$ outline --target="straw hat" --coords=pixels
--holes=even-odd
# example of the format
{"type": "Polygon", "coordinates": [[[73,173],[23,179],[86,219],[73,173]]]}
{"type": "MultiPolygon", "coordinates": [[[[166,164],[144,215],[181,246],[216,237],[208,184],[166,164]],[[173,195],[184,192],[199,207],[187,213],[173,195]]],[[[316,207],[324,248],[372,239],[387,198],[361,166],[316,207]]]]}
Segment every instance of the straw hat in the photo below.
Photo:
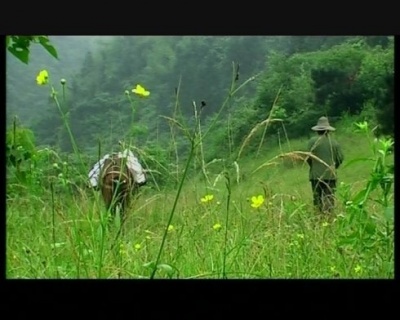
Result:
{"type": "Polygon", "coordinates": [[[311,129],[314,131],[326,131],[326,130],[330,131],[334,131],[336,130],[334,127],[330,126],[329,122],[327,117],[320,117],[316,126],[313,126],[311,129]]]}

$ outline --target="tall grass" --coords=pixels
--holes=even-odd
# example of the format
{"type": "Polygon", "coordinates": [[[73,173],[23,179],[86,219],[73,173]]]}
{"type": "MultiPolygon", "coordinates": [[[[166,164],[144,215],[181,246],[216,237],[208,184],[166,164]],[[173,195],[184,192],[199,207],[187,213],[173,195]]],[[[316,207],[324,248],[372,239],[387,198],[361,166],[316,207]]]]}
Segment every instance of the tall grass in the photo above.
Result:
{"type": "MultiPolygon", "coordinates": [[[[178,101],[173,118],[165,118],[170,123],[176,166],[178,167],[176,128],[188,139],[190,148],[183,172],[177,171],[178,189],[143,189],[140,197],[130,205],[125,232],[114,247],[117,228],[106,230],[106,215],[103,202],[98,193],[81,190],[75,194],[62,189],[31,184],[27,186],[28,190],[41,190],[22,197],[10,194],[7,200],[7,278],[183,278],[187,279],[220,278],[394,278],[394,240],[392,175],[386,168],[393,160],[389,149],[390,141],[370,141],[370,131],[341,134],[339,125],[336,136],[342,146],[348,165],[340,169],[336,213],[332,216],[315,215],[312,205],[311,187],[308,181],[308,170],[301,158],[293,158],[307,143],[303,140],[287,140],[274,150],[265,153],[259,147],[257,159],[250,155],[238,157],[234,163],[222,162],[220,173],[212,173],[201,158],[202,175],[189,177],[188,172],[196,153],[203,157],[201,149],[205,136],[211,133],[216,122],[202,132],[198,106],[193,102],[196,124],[191,129],[178,118],[178,101]],[[291,156],[293,161],[285,163],[283,154],[291,156]]],[[[221,116],[231,97],[250,80],[236,87],[233,83],[227,98],[219,112],[221,116]]],[[[260,128],[274,120],[271,115],[252,130],[260,128]]],[[[252,136],[251,132],[240,149],[239,156],[252,136]]]]}

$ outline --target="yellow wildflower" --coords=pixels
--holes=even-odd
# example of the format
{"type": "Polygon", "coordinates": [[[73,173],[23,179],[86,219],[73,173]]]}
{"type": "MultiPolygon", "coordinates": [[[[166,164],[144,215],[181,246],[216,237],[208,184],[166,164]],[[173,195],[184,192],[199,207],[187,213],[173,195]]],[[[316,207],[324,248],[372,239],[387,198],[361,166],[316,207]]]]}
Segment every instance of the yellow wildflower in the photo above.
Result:
{"type": "Polygon", "coordinates": [[[174,230],[174,226],[173,225],[169,225],[168,227],[168,231],[173,231],[174,230]]]}
{"type": "Polygon", "coordinates": [[[40,85],[45,85],[49,82],[48,81],[49,76],[47,70],[44,70],[40,71],[36,78],[37,84],[40,85]]]}
{"type": "Polygon", "coordinates": [[[354,268],[354,270],[356,273],[360,273],[361,271],[361,267],[362,266],[358,265],[354,268]]]}
{"type": "Polygon", "coordinates": [[[205,203],[210,201],[215,197],[212,195],[205,195],[202,199],[201,197],[201,202],[205,203]]]}
{"type": "Polygon", "coordinates": [[[139,244],[135,244],[134,246],[135,250],[140,250],[141,249],[141,245],[139,244]]]}
{"type": "Polygon", "coordinates": [[[132,92],[136,94],[141,97],[146,97],[150,95],[150,92],[146,90],[145,89],[145,88],[138,84],[136,87],[137,88],[132,89],[132,92]]]}
{"type": "Polygon", "coordinates": [[[213,229],[217,231],[221,229],[222,225],[221,227],[221,224],[217,223],[215,225],[214,223],[213,229]]]}
{"type": "Polygon", "coordinates": [[[251,205],[253,208],[257,208],[261,206],[264,202],[265,200],[263,196],[261,195],[257,196],[253,196],[251,199],[252,203],[251,205]]]}

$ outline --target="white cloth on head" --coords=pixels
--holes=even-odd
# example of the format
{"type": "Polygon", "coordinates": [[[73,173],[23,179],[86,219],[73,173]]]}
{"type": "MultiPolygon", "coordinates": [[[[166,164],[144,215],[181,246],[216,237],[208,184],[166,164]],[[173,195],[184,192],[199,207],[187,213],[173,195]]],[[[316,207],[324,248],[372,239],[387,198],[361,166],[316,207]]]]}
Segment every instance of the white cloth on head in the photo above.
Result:
{"type": "MultiPolygon", "coordinates": [[[[146,182],[146,177],[142,167],[138,160],[131,151],[126,149],[122,152],[118,152],[117,156],[120,158],[127,158],[127,168],[131,171],[134,178],[135,182],[140,184],[146,182]]],[[[89,173],[89,180],[93,188],[98,185],[98,181],[101,169],[106,159],[110,158],[110,154],[107,154],[93,166],[89,173]]]]}

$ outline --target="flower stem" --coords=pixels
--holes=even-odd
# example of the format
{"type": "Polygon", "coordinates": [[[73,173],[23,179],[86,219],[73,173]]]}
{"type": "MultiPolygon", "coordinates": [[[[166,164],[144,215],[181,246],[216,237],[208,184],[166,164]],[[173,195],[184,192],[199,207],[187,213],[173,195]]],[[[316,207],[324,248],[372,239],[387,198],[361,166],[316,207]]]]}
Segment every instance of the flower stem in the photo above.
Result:
{"type": "Polygon", "coordinates": [[[157,266],[159,262],[161,255],[165,242],[168,230],[168,228],[172,221],[176,208],[178,201],[183,185],[185,178],[186,178],[189,167],[194,154],[195,146],[193,139],[191,142],[191,147],[189,156],[187,160],[185,168],[175,199],[169,218],[163,237],[162,241],[152,273],[149,279],[153,279],[157,270],[157,266]]]}

